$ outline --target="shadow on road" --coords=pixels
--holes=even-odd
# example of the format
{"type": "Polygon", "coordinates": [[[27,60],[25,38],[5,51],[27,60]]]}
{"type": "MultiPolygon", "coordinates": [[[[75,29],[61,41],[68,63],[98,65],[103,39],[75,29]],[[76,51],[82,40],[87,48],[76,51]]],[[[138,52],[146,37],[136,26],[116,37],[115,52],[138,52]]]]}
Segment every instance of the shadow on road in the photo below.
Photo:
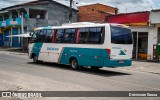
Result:
{"type": "Polygon", "coordinates": [[[116,76],[129,75],[133,75],[129,73],[126,73],[114,71],[106,70],[102,69],[98,70],[94,70],[89,67],[82,67],[78,70],[72,70],[70,66],[68,65],[64,65],[53,63],[44,63],[36,64],[32,62],[28,62],[27,64],[37,65],[41,65],[41,67],[49,67],[59,69],[63,69],[76,72],[84,73],[96,75],[107,77],[116,76]]]}

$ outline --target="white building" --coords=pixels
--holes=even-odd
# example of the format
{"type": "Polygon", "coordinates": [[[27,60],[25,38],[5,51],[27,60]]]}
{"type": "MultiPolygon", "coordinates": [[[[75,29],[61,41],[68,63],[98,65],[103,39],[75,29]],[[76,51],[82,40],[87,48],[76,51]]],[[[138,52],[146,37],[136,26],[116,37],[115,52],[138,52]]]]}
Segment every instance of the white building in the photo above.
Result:
{"type": "Polygon", "coordinates": [[[155,57],[155,47],[152,47],[155,45],[159,43],[160,43],[160,10],[152,10],[150,13],[150,18],[149,16],[150,22],[149,33],[148,42],[149,40],[148,45],[148,54],[150,54],[152,59],[152,61],[155,57]]]}

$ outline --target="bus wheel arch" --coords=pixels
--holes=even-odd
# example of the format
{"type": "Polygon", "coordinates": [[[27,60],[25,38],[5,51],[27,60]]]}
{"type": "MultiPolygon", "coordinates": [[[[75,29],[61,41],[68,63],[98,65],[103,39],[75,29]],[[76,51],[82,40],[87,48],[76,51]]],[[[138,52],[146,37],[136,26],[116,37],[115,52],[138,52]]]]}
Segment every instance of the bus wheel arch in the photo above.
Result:
{"type": "Polygon", "coordinates": [[[36,54],[34,53],[32,53],[31,58],[33,59],[35,55],[36,57],[36,54]]]}
{"type": "Polygon", "coordinates": [[[71,66],[71,68],[75,70],[78,69],[79,69],[78,62],[78,61],[76,57],[71,57],[69,60],[69,62],[71,66]]]}

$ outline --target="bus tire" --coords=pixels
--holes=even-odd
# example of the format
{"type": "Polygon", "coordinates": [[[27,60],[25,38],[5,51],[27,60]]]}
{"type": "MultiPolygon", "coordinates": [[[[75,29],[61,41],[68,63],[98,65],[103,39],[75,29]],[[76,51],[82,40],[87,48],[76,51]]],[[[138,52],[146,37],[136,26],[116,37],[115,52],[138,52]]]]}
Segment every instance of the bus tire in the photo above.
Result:
{"type": "Polygon", "coordinates": [[[33,62],[35,63],[39,63],[38,59],[36,55],[34,55],[33,58],[33,62]]]}
{"type": "Polygon", "coordinates": [[[78,69],[79,69],[78,63],[76,58],[71,58],[70,62],[71,66],[71,68],[75,70],[78,69]]]}

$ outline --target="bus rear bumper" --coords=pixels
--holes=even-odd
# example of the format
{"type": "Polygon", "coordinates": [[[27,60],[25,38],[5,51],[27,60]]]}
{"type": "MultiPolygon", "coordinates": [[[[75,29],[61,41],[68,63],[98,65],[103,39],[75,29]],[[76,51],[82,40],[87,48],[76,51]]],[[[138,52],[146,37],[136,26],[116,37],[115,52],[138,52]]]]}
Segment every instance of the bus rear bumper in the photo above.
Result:
{"type": "Polygon", "coordinates": [[[127,67],[128,65],[128,67],[132,65],[132,60],[109,60],[109,62],[104,62],[104,67],[127,67]]]}

